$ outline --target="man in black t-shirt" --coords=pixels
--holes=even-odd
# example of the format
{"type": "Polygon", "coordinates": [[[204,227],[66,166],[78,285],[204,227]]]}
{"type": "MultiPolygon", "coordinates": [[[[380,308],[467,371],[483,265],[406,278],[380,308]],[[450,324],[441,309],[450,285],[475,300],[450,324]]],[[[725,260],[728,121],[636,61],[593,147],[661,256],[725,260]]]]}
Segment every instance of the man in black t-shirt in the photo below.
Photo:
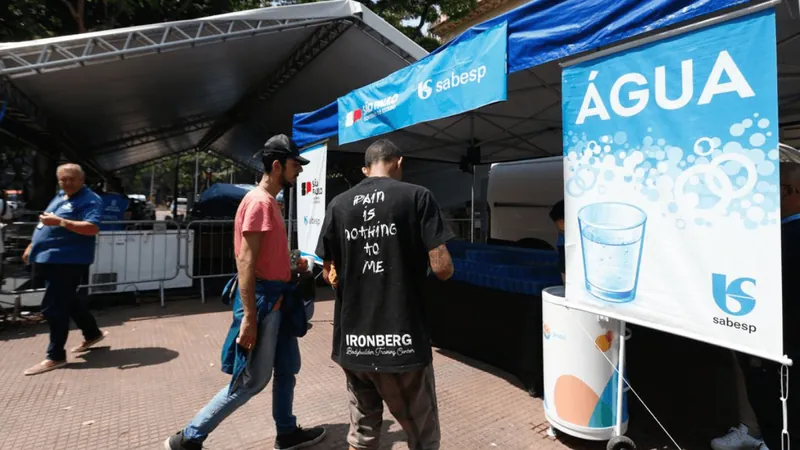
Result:
{"type": "Polygon", "coordinates": [[[403,158],[399,149],[389,141],[383,139],[375,142],[366,150],[364,174],[368,177],[355,187],[335,198],[328,207],[316,253],[324,261],[323,276],[336,287],[332,357],[345,371],[350,399],[351,424],[348,440],[351,449],[378,449],[384,401],[408,435],[409,448],[413,450],[437,450],[441,443],[432,360],[430,337],[425,314],[423,291],[429,264],[433,273],[441,280],[449,279],[453,272],[452,260],[445,244],[455,236],[444,226],[440,208],[429,191],[422,187],[401,182],[403,158]],[[330,279],[332,264],[336,269],[338,281],[330,279]]]}

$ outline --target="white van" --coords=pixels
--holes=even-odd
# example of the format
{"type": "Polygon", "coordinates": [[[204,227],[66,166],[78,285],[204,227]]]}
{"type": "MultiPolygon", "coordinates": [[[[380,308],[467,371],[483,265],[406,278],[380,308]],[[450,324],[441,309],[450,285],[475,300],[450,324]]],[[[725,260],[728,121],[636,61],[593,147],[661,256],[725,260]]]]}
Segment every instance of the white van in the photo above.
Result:
{"type": "Polygon", "coordinates": [[[559,156],[509,163],[498,163],[491,166],[488,179],[487,205],[489,213],[489,234],[490,242],[503,243],[520,243],[524,239],[525,247],[544,248],[551,246],[555,248],[558,232],[549,215],[552,206],[563,198],[564,193],[563,174],[563,157],[559,156]]]}

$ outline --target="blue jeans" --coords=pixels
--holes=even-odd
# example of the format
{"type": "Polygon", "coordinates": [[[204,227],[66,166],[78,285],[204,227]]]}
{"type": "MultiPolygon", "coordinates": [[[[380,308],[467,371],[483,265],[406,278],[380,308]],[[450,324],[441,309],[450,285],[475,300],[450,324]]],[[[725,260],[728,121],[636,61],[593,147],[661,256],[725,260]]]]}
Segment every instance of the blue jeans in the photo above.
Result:
{"type": "Polygon", "coordinates": [[[184,430],[185,439],[195,442],[203,442],[208,436],[222,421],[266,387],[274,373],[272,411],[278,434],[289,433],[296,429],[296,417],[292,414],[295,378],[300,369],[300,354],[297,338],[280,332],[281,312],[275,311],[268,314],[260,325],[259,336],[246,367],[243,377],[243,384],[230,395],[227,383],[215,396],[194,418],[184,430]]]}

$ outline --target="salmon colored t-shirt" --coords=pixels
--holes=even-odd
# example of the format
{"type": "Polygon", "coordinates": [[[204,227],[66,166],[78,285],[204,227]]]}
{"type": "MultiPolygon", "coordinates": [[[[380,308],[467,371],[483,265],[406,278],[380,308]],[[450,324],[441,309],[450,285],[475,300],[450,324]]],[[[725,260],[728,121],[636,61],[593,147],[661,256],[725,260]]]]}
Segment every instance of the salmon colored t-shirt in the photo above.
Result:
{"type": "Polygon", "coordinates": [[[234,245],[237,258],[243,239],[243,232],[260,232],[264,234],[259,253],[255,265],[255,274],[257,279],[288,282],[291,278],[291,271],[287,235],[279,205],[273,196],[259,185],[243,197],[236,214],[235,223],[234,245]]]}

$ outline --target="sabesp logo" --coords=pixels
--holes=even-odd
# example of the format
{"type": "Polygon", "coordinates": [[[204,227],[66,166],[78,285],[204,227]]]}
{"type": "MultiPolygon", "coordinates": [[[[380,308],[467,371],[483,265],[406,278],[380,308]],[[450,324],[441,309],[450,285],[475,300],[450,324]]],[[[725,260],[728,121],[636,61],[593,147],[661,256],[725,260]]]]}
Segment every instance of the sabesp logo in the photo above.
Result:
{"type": "Polygon", "coordinates": [[[543,324],[543,334],[545,338],[549,340],[551,335],[549,327],[547,324],[543,324]]]}
{"type": "Polygon", "coordinates": [[[453,70],[448,77],[435,81],[432,77],[417,84],[417,94],[420,99],[425,100],[431,97],[434,92],[439,93],[456,87],[474,83],[479,84],[486,75],[487,71],[486,65],[480,67],[462,72],[458,74],[453,70]]]}
{"type": "Polygon", "coordinates": [[[755,298],[743,291],[743,284],[748,283],[755,287],[757,282],[751,278],[739,278],[732,281],[728,284],[726,275],[714,273],[712,276],[712,291],[714,299],[719,308],[726,313],[733,316],[744,316],[751,312],[755,307],[756,302],[755,298]]]}
{"type": "MultiPolygon", "coordinates": [[[[738,317],[744,316],[753,311],[756,305],[756,301],[753,296],[744,291],[743,286],[749,283],[754,289],[756,286],[756,280],[751,278],[739,278],[728,283],[727,275],[714,273],[712,276],[712,294],[717,305],[722,311],[731,316],[738,317]]],[[[754,325],[733,320],[727,317],[714,317],[712,321],[714,324],[745,331],[751,334],[757,332],[757,327],[754,325]]]]}
{"type": "Polygon", "coordinates": [[[307,216],[304,216],[304,224],[307,225],[320,225],[321,223],[321,219],[307,216]]]}

